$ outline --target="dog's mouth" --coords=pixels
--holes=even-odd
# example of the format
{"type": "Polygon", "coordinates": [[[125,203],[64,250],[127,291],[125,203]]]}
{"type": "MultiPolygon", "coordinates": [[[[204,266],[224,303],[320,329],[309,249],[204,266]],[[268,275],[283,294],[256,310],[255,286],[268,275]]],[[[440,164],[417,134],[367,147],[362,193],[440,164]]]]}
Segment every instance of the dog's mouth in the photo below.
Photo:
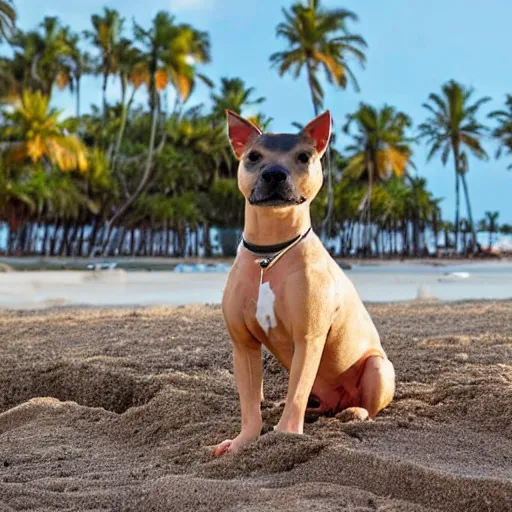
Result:
{"type": "Polygon", "coordinates": [[[302,204],[306,201],[306,198],[302,196],[296,197],[289,197],[283,196],[276,192],[275,192],[265,197],[258,197],[253,193],[249,199],[249,203],[254,206],[278,207],[279,206],[290,206],[302,204]]]}

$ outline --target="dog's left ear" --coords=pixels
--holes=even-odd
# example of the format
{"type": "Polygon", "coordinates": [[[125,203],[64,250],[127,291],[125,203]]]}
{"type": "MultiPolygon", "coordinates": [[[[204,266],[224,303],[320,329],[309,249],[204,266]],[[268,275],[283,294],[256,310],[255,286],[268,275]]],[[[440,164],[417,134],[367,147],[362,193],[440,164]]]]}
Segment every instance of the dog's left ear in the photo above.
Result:
{"type": "Polygon", "coordinates": [[[310,138],[314,141],[318,153],[321,158],[327,148],[331,134],[332,119],[329,109],[327,111],[321,114],[308,123],[301,132],[310,138]]]}
{"type": "Polygon", "coordinates": [[[233,112],[229,110],[226,110],[228,133],[231,145],[237,159],[241,158],[245,147],[250,138],[263,134],[262,132],[257,126],[233,112]]]}

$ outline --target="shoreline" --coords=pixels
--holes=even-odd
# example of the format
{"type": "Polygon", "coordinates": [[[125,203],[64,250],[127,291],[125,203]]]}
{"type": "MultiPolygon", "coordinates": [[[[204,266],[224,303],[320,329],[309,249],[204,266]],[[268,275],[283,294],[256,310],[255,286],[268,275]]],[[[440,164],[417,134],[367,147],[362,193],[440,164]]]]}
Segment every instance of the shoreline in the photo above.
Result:
{"type": "MultiPolygon", "coordinates": [[[[87,270],[88,265],[116,263],[118,268],[129,271],[139,270],[156,271],[163,271],[172,270],[176,266],[182,264],[186,265],[203,264],[207,265],[226,264],[231,265],[235,258],[216,257],[208,258],[146,257],[130,257],[126,256],[102,258],[73,257],[3,256],[0,260],[0,272],[12,270],[17,271],[74,270],[87,270]]],[[[402,266],[448,267],[453,266],[482,264],[505,265],[512,263],[512,256],[507,255],[502,257],[475,257],[439,258],[435,257],[427,258],[423,257],[413,258],[350,258],[334,257],[335,261],[347,269],[352,266],[367,267],[381,267],[397,265],[402,266]]]]}

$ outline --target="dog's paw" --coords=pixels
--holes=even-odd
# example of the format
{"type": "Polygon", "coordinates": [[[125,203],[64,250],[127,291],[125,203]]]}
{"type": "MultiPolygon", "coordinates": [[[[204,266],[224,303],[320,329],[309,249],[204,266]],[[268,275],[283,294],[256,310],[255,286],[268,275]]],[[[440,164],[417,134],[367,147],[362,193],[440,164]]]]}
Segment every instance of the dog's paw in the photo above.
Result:
{"type": "Polygon", "coordinates": [[[367,410],[363,408],[359,407],[351,407],[346,409],[335,415],[334,417],[342,422],[357,421],[364,421],[369,419],[369,414],[367,410]]]}

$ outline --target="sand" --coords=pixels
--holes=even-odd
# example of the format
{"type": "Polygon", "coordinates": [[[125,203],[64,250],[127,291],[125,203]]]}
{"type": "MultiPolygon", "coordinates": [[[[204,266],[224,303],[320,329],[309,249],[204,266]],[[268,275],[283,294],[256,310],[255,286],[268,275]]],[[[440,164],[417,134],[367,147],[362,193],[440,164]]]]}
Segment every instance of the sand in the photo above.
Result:
{"type": "Polygon", "coordinates": [[[218,306],[194,306],[178,308],[65,308],[36,311],[4,311],[0,313],[0,510],[175,511],[397,511],[502,512],[512,510],[512,301],[496,302],[372,304],[368,307],[379,329],[385,347],[396,368],[398,381],[396,399],[374,422],[342,423],[334,418],[308,418],[304,436],[270,433],[282,410],[288,376],[267,353],[264,362],[266,400],[262,406],[266,434],[238,454],[214,460],[211,447],[239,431],[239,405],[232,372],[231,349],[218,306]]]}

